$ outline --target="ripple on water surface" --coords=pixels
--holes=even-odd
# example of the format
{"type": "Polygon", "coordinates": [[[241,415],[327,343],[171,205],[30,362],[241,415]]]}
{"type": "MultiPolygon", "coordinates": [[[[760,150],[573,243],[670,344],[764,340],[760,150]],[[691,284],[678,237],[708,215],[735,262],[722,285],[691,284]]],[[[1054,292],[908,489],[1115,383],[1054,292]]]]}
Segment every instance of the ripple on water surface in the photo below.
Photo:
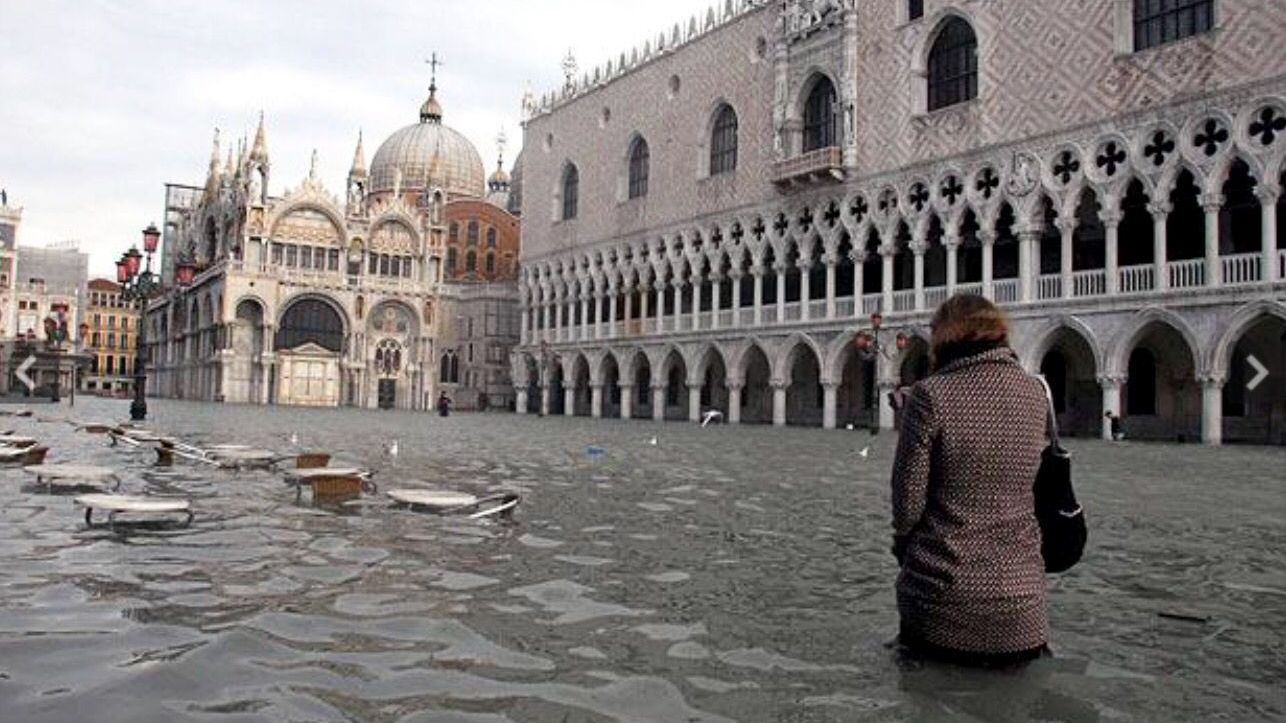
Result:
{"type": "MultiPolygon", "coordinates": [[[[765,429],[460,415],[448,419],[400,413],[218,406],[157,401],[150,426],[193,439],[288,449],[293,431],[303,447],[334,451],[340,464],[372,468],[381,487],[420,486],[467,491],[514,490],[525,497],[512,526],[441,518],[391,508],[379,496],[332,510],[299,503],[277,473],[213,471],[184,464],[156,470],[150,451],[119,447],[60,423],[15,419],[5,425],[53,446],[53,459],[121,468],[125,491],[193,498],[198,520],[189,530],[85,531],[70,497],[41,494],[19,469],[0,469],[0,705],[5,721],[63,721],[91,710],[96,721],[174,720],[619,721],[1266,719],[1286,717],[1284,694],[1286,504],[1277,485],[1285,456],[1277,450],[1086,444],[1077,445],[1077,481],[1091,518],[1091,550],[1083,566],[1051,583],[1051,620],[1058,657],[1002,677],[900,663],[886,645],[896,630],[888,533],[887,474],[896,436],[765,429]],[[1197,623],[1160,617],[1162,612],[1190,613],[1197,623]],[[380,452],[392,438],[401,444],[397,458],[380,452]]],[[[119,419],[128,404],[80,398],[76,417],[119,419]]]]}

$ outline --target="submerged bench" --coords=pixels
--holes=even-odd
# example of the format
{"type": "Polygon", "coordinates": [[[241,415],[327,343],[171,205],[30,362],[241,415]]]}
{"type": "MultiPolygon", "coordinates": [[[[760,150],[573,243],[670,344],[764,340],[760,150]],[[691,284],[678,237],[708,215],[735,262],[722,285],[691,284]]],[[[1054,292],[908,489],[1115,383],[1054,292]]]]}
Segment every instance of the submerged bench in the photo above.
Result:
{"type": "Polygon", "coordinates": [[[180,514],[184,516],[178,526],[187,527],[193,522],[194,515],[187,500],[108,494],[88,494],[75,497],[76,504],[85,508],[85,522],[88,527],[101,527],[103,523],[95,524],[92,519],[94,510],[108,511],[106,526],[115,526],[118,522],[117,517],[122,514],[161,515],[180,514]]]}
{"type": "Polygon", "coordinates": [[[478,497],[466,493],[417,489],[397,489],[386,492],[389,498],[410,508],[420,508],[442,515],[465,514],[471,519],[478,519],[494,516],[509,518],[522,499],[518,494],[507,492],[478,497]]]}
{"type": "Polygon", "coordinates": [[[36,476],[37,484],[45,484],[50,491],[55,487],[87,487],[105,489],[112,481],[111,489],[117,489],[121,486],[119,479],[111,468],[87,465],[67,464],[37,464],[23,467],[25,472],[36,476]]]}

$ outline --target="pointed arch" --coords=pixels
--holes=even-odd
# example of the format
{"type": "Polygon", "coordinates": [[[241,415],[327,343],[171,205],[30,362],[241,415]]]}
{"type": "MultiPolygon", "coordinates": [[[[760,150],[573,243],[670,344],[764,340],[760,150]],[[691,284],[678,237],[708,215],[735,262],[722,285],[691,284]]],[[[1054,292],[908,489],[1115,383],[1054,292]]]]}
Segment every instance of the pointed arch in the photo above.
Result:
{"type": "Polygon", "coordinates": [[[1125,374],[1129,355],[1150,329],[1157,325],[1167,327],[1178,333],[1185,343],[1190,353],[1189,361],[1194,372],[1200,373],[1203,368],[1200,352],[1202,348],[1199,339],[1184,319],[1175,312],[1165,308],[1156,306],[1149,306],[1137,312],[1132,321],[1112,342],[1110,355],[1107,359],[1106,369],[1110,375],[1120,376],[1125,374]]]}

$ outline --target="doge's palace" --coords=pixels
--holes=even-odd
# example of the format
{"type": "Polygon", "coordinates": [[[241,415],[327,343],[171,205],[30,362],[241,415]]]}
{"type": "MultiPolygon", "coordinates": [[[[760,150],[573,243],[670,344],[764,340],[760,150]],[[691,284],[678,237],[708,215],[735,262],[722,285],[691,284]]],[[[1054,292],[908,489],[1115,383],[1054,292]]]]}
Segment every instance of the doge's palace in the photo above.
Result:
{"type": "Polygon", "coordinates": [[[1027,367],[1050,380],[1063,427],[1080,436],[1107,434],[1104,412],[1120,414],[1132,438],[1283,443],[1286,437],[1286,244],[1279,232],[1286,135],[1286,1],[954,0],[728,0],[587,71],[568,58],[564,86],[526,102],[520,347],[512,359],[519,411],[602,417],[697,420],[713,409],[731,423],[894,426],[890,392],[927,374],[927,318],[952,293],[980,293],[1000,303],[1012,319],[1015,347],[1027,367]],[[853,344],[859,331],[881,340],[878,350],[853,344]],[[1252,390],[1259,364],[1269,372],[1252,390]]]}

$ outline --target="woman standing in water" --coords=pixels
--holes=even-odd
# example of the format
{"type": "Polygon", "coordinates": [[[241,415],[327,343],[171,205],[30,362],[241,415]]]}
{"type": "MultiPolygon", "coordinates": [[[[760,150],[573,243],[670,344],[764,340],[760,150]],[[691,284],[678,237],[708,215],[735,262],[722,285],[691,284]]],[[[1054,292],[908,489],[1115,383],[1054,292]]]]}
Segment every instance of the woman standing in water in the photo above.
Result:
{"type": "Polygon", "coordinates": [[[1047,401],[1042,383],[1025,372],[1008,344],[1008,324],[1001,310],[981,296],[963,295],[951,298],[940,307],[931,322],[931,348],[935,373],[915,386],[906,402],[892,478],[894,552],[900,567],[896,588],[901,623],[899,642],[915,655],[966,665],[1003,667],[1037,658],[1046,648],[1048,629],[1040,530],[1035,515],[1033,485],[1046,443],[1047,401]]]}

